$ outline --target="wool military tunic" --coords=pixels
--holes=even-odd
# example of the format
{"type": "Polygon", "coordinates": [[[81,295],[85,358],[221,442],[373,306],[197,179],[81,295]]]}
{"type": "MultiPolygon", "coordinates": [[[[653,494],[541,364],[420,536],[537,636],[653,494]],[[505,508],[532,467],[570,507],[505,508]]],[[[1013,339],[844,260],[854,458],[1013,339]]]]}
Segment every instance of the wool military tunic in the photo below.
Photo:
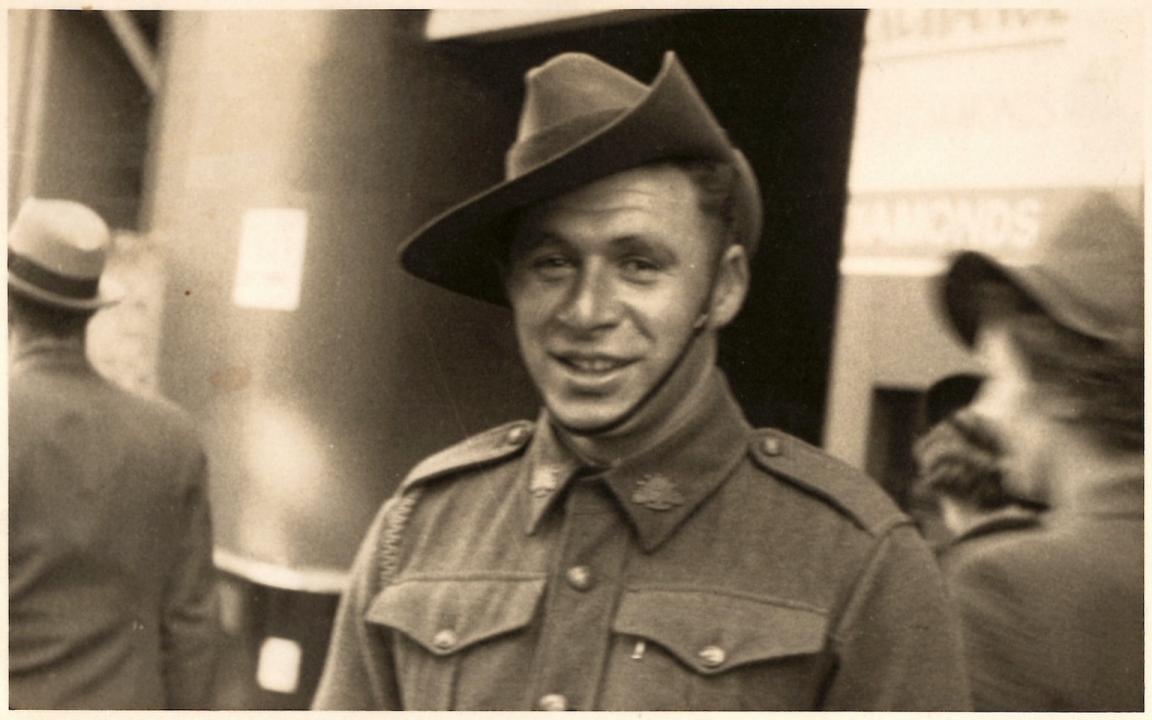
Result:
{"type": "Polygon", "coordinates": [[[959,636],[932,556],[910,522],[868,478],[785,433],[750,429],[718,372],[709,395],[686,424],[654,448],[609,468],[584,468],[557,439],[545,413],[536,423],[516,422],[474,437],[418,465],[377,517],[355,561],[351,583],[338,612],[329,658],[314,705],[318,709],[619,710],[963,710],[967,705],[959,636]]]}

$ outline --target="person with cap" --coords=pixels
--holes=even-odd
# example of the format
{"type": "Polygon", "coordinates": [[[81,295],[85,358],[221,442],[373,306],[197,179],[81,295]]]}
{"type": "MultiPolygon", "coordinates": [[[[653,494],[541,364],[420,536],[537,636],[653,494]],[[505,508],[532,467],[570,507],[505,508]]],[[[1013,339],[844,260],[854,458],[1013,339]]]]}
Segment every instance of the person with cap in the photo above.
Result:
{"type": "Polygon", "coordinates": [[[958,630],[931,554],[911,523],[869,478],[786,433],[750,428],[716,364],[717,334],[739,311],[749,282],[749,257],[759,241],[761,208],[757,181],[746,159],[730,142],[673,53],[650,86],[587,54],[565,53],[526,73],[527,92],[516,142],[507,154],[506,181],[432,220],[402,247],[401,264],[415,276],[471,297],[511,306],[521,354],[544,403],[539,417],[484,432],[417,464],[379,514],[360,549],[335,622],[329,654],[314,704],[317,709],[512,710],[964,709],[967,705],[958,630]]]}
{"type": "Polygon", "coordinates": [[[118,301],[101,278],[109,245],[109,229],[94,211],[78,202],[32,198],[21,206],[8,235],[9,381],[9,701],[12,708],[59,709],[185,709],[209,707],[218,637],[211,534],[206,493],[206,459],[193,427],[185,414],[165,402],[142,398],[115,387],[96,372],[85,356],[86,326],[95,312],[118,301]]]}
{"type": "Polygon", "coordinates": [[[1109,193],[1091,191],[1078,198],[1042,232],[1029,259],[1013,266],[976,251],[958,254],[940,283],[946,313],[958,334],[984,364],[987,377],[972,407],[992,424],[1004,444],[1004,481],[1009,492],[1046,506],[1037,529],[1019,532],[964,558],[949,571],[949,581],[961,615],[974,705],[980,711],[1131,711],[1143,709],[1143,565],[1143,231],[1137,220],[1109,193]]]}

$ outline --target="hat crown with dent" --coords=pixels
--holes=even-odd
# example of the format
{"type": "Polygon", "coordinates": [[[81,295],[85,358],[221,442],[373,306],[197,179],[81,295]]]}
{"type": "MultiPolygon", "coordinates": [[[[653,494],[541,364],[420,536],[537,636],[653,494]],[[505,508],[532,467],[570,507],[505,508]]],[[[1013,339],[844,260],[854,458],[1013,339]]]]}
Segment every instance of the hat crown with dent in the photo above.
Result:
{"type": "Polygon", "coordinates": [[[411,235],[400,247],[401,264],[412,275],[455,292],[506,306],[507,300],[497,264],[507,245],[507,223],[520,210],[538,202],[549,200],[603,178],[652,163],[697,160],[729,164],[734,168],[733,217],[734,238],[752,254],[758,246],[763,222],[759,183],[749,162],[729,138],[673,51],[666,52],[659,72],[651,84],[644,84],[625,72],[585,53],[563,53],[524,73],[525,94],[515,141],[505,156],[505,180],[441,213],[411,235]]]}
{"type": "Polygon", "coordinates": [[[627,111],[642,99],[649,88],[628,74],[589,55],[581,53],[564,53],[525,73],[525,98],[520,117],[516,141],[508,150],[505,163],[506,179],[515,178],[578,144],[627,111]]]}
{"type": "MultiPolygon", "coordinates": [[[[1094,193],[1087,196],[1057,223],[1055,231],[1044,237],[1036,254],[1035,267],[1086,307],[1102,324],[1131,331],[1143,328],[1143,274],[1144,252],[1142,230],[1138,222],[1108,193],[1094,193]]],[[[1082,332],[1092,333],[1090,328],[1082,328],[1082,332]]]]}
{"type": "Polygon", "coordinates": [[[71,278],[94,279],[101,275],[105,265],[110,239],[110,231],[103,219],[94,211],[81,203],[67,200],[29,198],[22,205],[9,231],[9,251],[48,270],[71,278]]]}
{"type": "Polygon", "coordinates": [[[111,232],[102,218],[86,205],[71,200],[30,198],[22,204],[8,232],[8,288],[22,296],[50,306],[81,311],[97,310],[117,302],[119,293],[100,286],[111,244],[111,232]]]}

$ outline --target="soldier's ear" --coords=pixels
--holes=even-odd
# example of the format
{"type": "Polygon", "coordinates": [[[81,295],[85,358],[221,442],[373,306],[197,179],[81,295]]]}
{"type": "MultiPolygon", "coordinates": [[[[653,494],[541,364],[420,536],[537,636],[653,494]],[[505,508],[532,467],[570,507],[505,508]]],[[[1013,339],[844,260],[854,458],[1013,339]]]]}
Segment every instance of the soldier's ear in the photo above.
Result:
{"type": "Polygon", "coordinates": [[[708,326],[716,331],[731,322],[739,311],[746,297],[750,280],[750,272],[747,253],[743,245],[735,243],[727,247],[718,264],[710,302],[710,311],[708,317],[708,326]]]}

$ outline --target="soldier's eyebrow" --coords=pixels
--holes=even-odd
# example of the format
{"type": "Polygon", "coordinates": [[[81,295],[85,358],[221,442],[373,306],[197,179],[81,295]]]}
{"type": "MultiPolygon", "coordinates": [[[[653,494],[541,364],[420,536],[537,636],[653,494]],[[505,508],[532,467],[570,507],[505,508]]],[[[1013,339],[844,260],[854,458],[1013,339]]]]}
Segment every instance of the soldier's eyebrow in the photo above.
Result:
{"type": "Polygon", "coordinates": [[[666,265],[671,265],[677,262],[678,256],[668,244],[659,238],[637,233],[632,233],[614,238],[611,242],[612,251],[618,255],[633,254],[643,255],[666,265]]]}
{"type": "Polygon", "coordinates": [[[534,229],[517,233],[509,245],[507,257],[510,261],[514,261],[545,245],[553,245],[567,247],[568,243],[560,236],[545,230],[534,229]]]}

